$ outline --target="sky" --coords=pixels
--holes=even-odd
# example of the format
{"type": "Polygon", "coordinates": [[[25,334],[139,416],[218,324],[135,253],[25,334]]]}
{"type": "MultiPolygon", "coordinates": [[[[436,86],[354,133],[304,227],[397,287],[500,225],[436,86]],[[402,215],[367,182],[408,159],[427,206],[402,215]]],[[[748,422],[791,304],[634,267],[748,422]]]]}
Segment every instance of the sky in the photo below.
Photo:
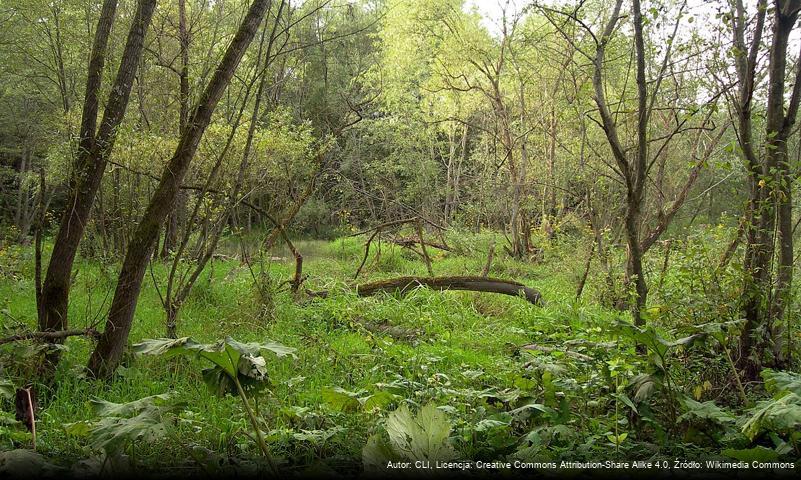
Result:
{"type": "MultiPolygon", "coordinates": [[[[465,0],[464,9],[468,11],[475,6],[483,18],[482,23],[492,35],[500,36],[503,7],[507,7],[507,15],[512,16],[537,0],[465,0]]],[[[709,38],[705,33],[704,25],[720,25],[720,20],[715,18],[716,11],[721,5],[725,4],[724,0],[687,0],[686,13],[695,17],[693,24],[683,21],[679,24],[679,37],[688,35],[691,30],[698,32],[701,36],[709,38]]],[[[791,33],[789,52],[795,55],[801,47],[801,28],[797,28],[791,33]]],[[[574,5],[576,0],[539,0],[539,3],[569,5],[574,5]]],[[[758,0],[745,0],[744,4],[749,14],[753,14],[758,0]]],[[[768,39],[770,35],[770,27],[767,27],[763,38],[768,39]]]]}

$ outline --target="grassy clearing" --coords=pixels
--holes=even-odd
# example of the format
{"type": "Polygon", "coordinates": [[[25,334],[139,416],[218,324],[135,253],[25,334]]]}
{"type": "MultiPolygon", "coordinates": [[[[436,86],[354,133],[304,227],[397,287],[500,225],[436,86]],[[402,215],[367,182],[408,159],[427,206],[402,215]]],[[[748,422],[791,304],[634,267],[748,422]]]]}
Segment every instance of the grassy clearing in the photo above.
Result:
{"type": "MultiPolygon", "coordinates": [[[[297,360],[279,359],[269,363],[270,390],[253,398],[270,431],[266,434],[272,452],[286,468],[359,471],[362,451],[370,435],[380,432],[385,415],[404,402],[418,408],[431,402],[444,408],[453,427],[452,443],[461,458],[488,460],[506,459],[571,460],[607,458],[652,459],[719,455],[726,444],[675,418],[682,413],[681,396],[728,406],[734,414],[741,413],[724,360],[706,350],[678,349],[671,357],[671,397],[655,385],[653,394],[628,406],[636,394],[638,374],[655,374],[649,361],[634,354],[633,342],[613,327],[624,314],[598,305],[604,280],[595,265],[581,300],[575,301],[575,289],[586,257],[580,242],[569,239],[547,243],[542,263],[515,262],[499,252],[489,274],[514,279],[540,290],[547,303],[543,309],[507,296],[466,292],[442,293],[419,289],[403,297],[387,295],[359,299],[347,288],[364,251],[360,239],[348,238],[331,241],[300,241],[297,245],[306,258],[307,288],[331,290],[329,298],[294,298],[285,289],[266,299],[254,286],[252,271],[235,259],[218,260],[203,274],[178,320],[178,333],[208,343],[228,335],[240,341],[275,340],[297,349],[297,360]],[[342,411],[325,396],[333,386],[362,395],[386,391],[396,395],[390,403],[378,409],[353,408],[342,411]],[[543,410],[519,417],[508,412],[533,401],[543,410]],[[518,349],[529,342],[556,350],[548,352],[518,349]],[[561,353],[565,349],[591,357],[590,361],[561,353]]],[[[251,459],[260,456],[238,399],[213,397],[202,381],[200,359],[129,357],[113,383],[86,382],[82,369],[92,346],[87,339],[71,338],[57,376],[58,392],[45,392],[38,427],[40,453],[64,463],[93,456],[85,438],[67,434],[63,425],[95,417],[87,401],[95,397],[120,403],[167,392],[189,405],[167,437],[155,443],[138,442],[127,451],[135,465],[163,469],[194,468],[188,449],[207,449],[230,459],[251,459]]],[[[654,297],[656,302],[684,297],[684,303],[652,307],[652,321],[666,337],[675,338],[674,328],[692,327],[691,319],[706,316],[706,321],[725,321],[710,315],[730,293],[725,282],[718,282],[718,294],[706,293],[703,306],[693,293],[705,270],[688,263],[705,261],[690,250],[669,269],[654,297]]],[[[82,258],[71,296],[70,315],[74,328],[86,326],[105,314],[117,267],[82,258]]],[[[10,247],[4,251],[0,298],[7,315],[33,326],[35,317],[31,250],[10,247]]],[[[434,268],[437,275],[480,273],[492,233],[451,237],[454,252],[435,252],[434,268]]],[[[408,251],[383,243],[378,261],[372,253],[360,281],[414,274],[426,275],[424,264],[408,251]]],[[[131,342],[164,336],[164,317],[152,279],[148,280],[138,304],[131,342]]],[[[254,264],[254,276],[274,286],[290,276],[293,266],[288,260],[264,263],[265,278],[254,264]]],[[[163,284],[167,265],[153,263],[153,276],[163,284]]],[[[662,259],[652,254],[651,279],[659,276],[662,259]]],[[[221,250],[232,256],[239,249],[234,238],[228,240],[221,250]]],[[[25,381],[25,369],[7,369],[17,382],[25,381]]],[[[14,440],[3,438],[2,450],[14,447],[14,440]]]]}

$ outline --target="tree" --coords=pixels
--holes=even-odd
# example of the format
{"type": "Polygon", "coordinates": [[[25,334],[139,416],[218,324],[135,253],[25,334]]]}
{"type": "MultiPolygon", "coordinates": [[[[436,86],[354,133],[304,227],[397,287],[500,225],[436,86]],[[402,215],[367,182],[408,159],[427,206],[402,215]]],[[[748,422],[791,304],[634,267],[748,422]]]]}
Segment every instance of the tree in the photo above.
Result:
{"type": "Polygon", "coordinates": [[[731,100],[737,120],[738,141],[745,161],[749,188],[749,198],[744,218],[746,244],[744,264],[743,301],[742,306],[745,324],[741,332],[738,365],[749,379],[757,378],[762,366],[767,347],[772,341],[774,346],[770,365],[781,365],[784,361],[780,336],[780,324],[792,299],[793,259],[792,188],[794,176],[788,157],[787,143],[794,126],[801,97],[801,62],[797,64],[793,88],[788,102],[786,96],[787,51],[790,35],[794,28],[801,8],[801,1],[775,0],[772,7],[773,27],[768,64],[768,85],[765,109],[766,120],[763,149],[759,149],[753,129],[754,101],[756,94],[758,58],[768,9],[767,0],[760,0],[757,6],[751,44],[746,45],[747,14],[742,0],[730,1],[734,53],[738,90],[731,100]],[[774,269],[773,260],[776,256],[779,262],[774,269]]]}
{"type": "MultiPolygon", "coordinates": [[[[713,94],[699,107],[692,95],[698,96],[698,86],[692,82],[682,82],[682,78],[672,72],[673,64],[680,62],[689,67],[690,54],[679,60],[672,58],[678,30],[687,2],[683,0],[679,5],[675,23],[653,78],[649,78],[646,64],[649,59],[644,28],[646,23],[639,0],[631,1],[632,38],[636,92],[633,106],[628,107],[624,87],[614,112],[607,97],[607,78],[610,72],[607,51],[621,22],[623,1],[616,0],[611,13],[600,35],[596,35],[578,16],[581,4],[572,12],[545,11],[565,15],[586,30],[595,45],[594,54],[584,51],[576,44],[576,49],[593,64],[592,86],[601,126],[615,162],[610,166],[623,183],[625,203],[624,227],[626,246],[626,284],[630,286],[634,298],[629,304],[634,324],[641,325],[645,322],[642,313],[647,301],[648,288],[643,267],[643,256],[664,232],[686,199],[687,195],[723,133],[722,129],[698,152],[702,136],[697,134],[693,147],[695,161],[682,187],[670,205],[659,204],[655,222],[649,229],[645,224],[647,201],[647,184],[652,181],[651,170],[673,141],[686,135],[689,130],[716,130],[709,126],[715,111],[714,106],[720,93],[713,94]],[[683,98],[687,104],[663,107],[656,102],[663,98],[662,89],[669,83],[674,90],[688,89],[688,94],[683,98]],[[653,117],[658,108],[673,111],[666,129],[659,135],[654,135],[653,117]],[[634,126],[626,123],[627,115],[620,115],[627,107],[631,108],[634,126]],[[634,132],[628,143],[624,135],[629,128],[634,132]],[[696,126],[689,121],[700,116],[701,120],[696,126]],[[650,150],[651,142],[658,146],[654,154],[650,150]],[[701,118],[702,107],[706,107],[707,114],[701,118]]],[[[562,31],[567,41],[573,41],[559,21],[552,18],[551,23],[562,31]]]]}
{"type": "MultiPolygon", "coordinates": [[[[141,58],[145,35],[151,21],[156,0],[139,0],[137,10],[131,25],[117,75],[107,100],[102,120],[97,129],[97,116],[103,71],[109,37],[117,5],[116,0],[105,0],[97,26],[89,64],[76,161],[70,183],[70,198],[65,207],[45,278],[40,290],[42,302],[39,306],[39,329],[43,331],[54,331],[66,329],[71,272],[77,249],[89,219],[89,214],[106,167],[106,163],[113,149],[116,133],[126,110],[135,74],[141,58]]],[[[48,357],[51,367],[55,366],[59,357],[57,351],[48,357]]]]}
{"type": "Polygon", "coordinates": [[[177,147],[164,172],[153,196],[128,245],[124,261],[118,277],[116,290],[110,308],[105,328],[89,360],[88,368],[95,378],[109,378],[116,369],[122,356],[131,327],[146,268],[158,236],[159,229],[173,207],[182,182],[217,105],[264,17],[270,4],[270,0],[254,0],[199,100],[180,139],[177,147]]]}

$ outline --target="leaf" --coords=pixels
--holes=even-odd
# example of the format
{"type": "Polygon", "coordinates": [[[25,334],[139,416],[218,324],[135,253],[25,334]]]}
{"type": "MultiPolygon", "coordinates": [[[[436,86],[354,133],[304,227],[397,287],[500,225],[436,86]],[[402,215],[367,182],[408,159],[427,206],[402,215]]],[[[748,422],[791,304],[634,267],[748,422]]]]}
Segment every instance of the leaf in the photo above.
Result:
{"type": "Polygon", "coordinates": [[[755,414],[742,426],[742,432],[752,441],[761,433],[765,431],[786,432],[791,432],[795,431],[801,427],[801,396],[794,393],[788,393],[787,395],[775,400],[761,402],[752,410],[755,414]]]}
{"type": "Polygon", "coordinates": [[[771,449],[762,446],[758,446],[750,449],[726,449],[721,452],[722,455],[733,458],[737,460],[748,462],[764,462],[776,460],[779,456],[777,452],[771,449]]]}
{"type": "Polygon", "coordinates": [[[536,403],[529,403],[514,409],[508,412],[514,417],[524,419],[528,418],[537,412],[546,413],[554,412],[552,411],[554,410],[542,404],[536,403]]]}
{"type": "Polygon", "coordinates": [[[337,426],[324,430],[302,430],[293,434],[292,436],[295,440],[308,442],[319,445],[337,434],[345,431],[344,427],[337,426]]]}
{"type": "Polygon", "coordinates": [[[371,411],[375,409],[383,409],[401,397],[385,391],[380,391],[369,396],[358,399],[362,404],[363,409],[367,411],[371,411]]]}
{"type": "Polygon", "coordinates": [[[230,346],[240,353],[255,356],[261,355],[266,351],[270,352],[279,357],[291,356],[292,358],[296,358],[295,353],[296,349],[291,347],[286,346],[271,340],[264,341],[260,343],[255,342],[247,343],[241,343],[234,340],[230,337],[226,337],[225,340],[226,344],[230,346]]]}
{"type": "Polygon", "coordinates": [[[291,356],[295,358],[295,349],[270,340],[262,342],[241,343],[228,336],[212,344],[199,344],[189,337],[177,339],[156,339],[146,340],[133,346],[135,352],[140,354],[168,356],[195,354],[213,363],[215,367],[203,370],[204,381],[214,394],[221,396],[236,393],[236,385],[233,379],[237,379],[245,391],[255,391],[265,387],[268,376],[266,359],[262,356],[264,352],[270,352],[278,357],[291,356]]]}
{"type": "Polygon", "coordinates": [[[238,373],[247,377],[259,380],[267,380],[267,375],[266,360],[261,356],[256,356],[244,355],[239,359],[238,366],[238,373]]]}
{"type": "Polygon", "coordinates": [[[0,397],[5,397],[3,398],[9,399],[13,398],[15,393],[15,387],[13,383],[8,380],[4,379],[0,379],[0,397]]]}
{"type": "Polygon", "coordinates": [[[357,410],[361,405],[358,399],[359,395],[366,392],[351,392],[341,388],[342,387],[328,387],[323,389],[322,394],[323,401],[330,405],[334,409],[339,411],[348,412],[357,410]]]}
{"type": "Polygon", "coordinates": [[[639,413],[635,405],[630,398],[626,395],[622,393],[618,393],[614,394],[614,396],[621,401],[630,408],[637,414],[639,415],[639,413]]]}
{"type": "Polygon", "coordinates": [[[125,417],[137,414],[144,410],[153,406],[164,406],[168,405],[169,394],[161,394],[146,397],[122,404],[110,402],[97,398],[92,398],[89,402],[92,407],[95,414],[102,417],[109,416],[121,416],[125,417]]]}
{"type": "Polygon", "coordinates": [[[422,408],[416,417],[412,415],[405,403],[398,409],[391,413],[386,422],[386,428],[393,450],[402,457],[411,460],[450,460],[455,458],[455,453],[448,443],[451,426],[444,413],[432,404],[428,404],[422,408]]]}
{"type": "Polygon", "coordinates": [[[479,421],[473,429],[477,432],[482,432],[493,429],[499,427],[508,427],[511,423],[498,420],[490,419],[484,419],[479,421]]]}
{"type": "Polygon", "coordinates": [[[801,374],[783,371],[775,371],[771,369],[766,369],[761,372],[761,375],[765,381],[765,389],[775,397],[779,397],[787,392],[791,392],[801,396],[801,374]]]}
{"type": "Polygon", "coordinates": [[[63,425],[64,431],[69,435],[81,437],[85,437],[89,435],[91,431],[91,424],[86,421],[78,421],[80,422],[68,423],[63,425]]]}
{"type": "Polygon", "coordinates": [[[375,434],[370,436],[366,444],[362,450],[362,458],[365,471],[377,471],[386,472],[386,468],[388,461],[396,460],[398,458],[388,443],[382,439],[380,435],[375,434]]]}
{"type": "Polygon", "coordinates": [[[647,374],[639,374],[630,381],[635,392],[634,397],[635,402],[639,403],[651,397],[656,390],[656,384],[653,377],[647,374]]]}
{"type": "Polygon", "coordinates": [[[730,424],[735,422],[734,416],[723,410],[712,401],[708,401],[701,403],[695,400],[688,398],[684,398],[683,402],[688,411],[677,418],[680,421],[686,421],[692,418],[707,420],[720,425],[730,424]]]}
{"type": "Polygon", "coordinates": [[[209,389],[210,392],[216,396],[223,397],[229,394],[234,395],[238,394],[235,382],[233,380],[232,376],[228,374],[226,370],[216,365],[209,368],[203,369],[201,373],[204,382],[209,389]]]}
{"type": "Polygon", "coordinates": [[[121,452],[129,443],[141,440],[148,443],[154,442],[165,435],[165,426],[160,417],[147,410],[132,418],[112,417],[103,418],[92,428],[90,446],[95,449],[104,451],[111,456],[121,452]]]}
{"type": "MultiPolygon", "coordinates": [[[[88,426],[89,443],[92,448],[105,451],[109,455],[119,454],[130,443],[141,440],[149,442],[156,441],[165,435],[166,429],[164,418],[180,412],[186,405],[182,402],[170,402],[168,394],[160,394],[147,397],[123,404],[110,402],[96,398],[89,401],[93,409],[102,418],[88,426]]],[[[68,433],[80,435],[86,433],[87,427],[79,422],[68,426],[68,433]]]]}
{"type": "Polygon", "coordinates": [[[198,344],[194,340],[189,337],[184,337],[176,339],[170,339],[166,338],[152,339],[145,340],[132,346],[133,351],[138,354],[162,356],[170,357],[185,354],[198,344]]]}
{"type": "Polygon", "coordinates": [[[682,338],[672,341],[667,341],[659,336],[659,341],[665,345],[669,347],[683,346],[687,346],[692,344],[698,340],[703,339],[707,335],[704,333],[697,333],[686,337],[682,338]]]}

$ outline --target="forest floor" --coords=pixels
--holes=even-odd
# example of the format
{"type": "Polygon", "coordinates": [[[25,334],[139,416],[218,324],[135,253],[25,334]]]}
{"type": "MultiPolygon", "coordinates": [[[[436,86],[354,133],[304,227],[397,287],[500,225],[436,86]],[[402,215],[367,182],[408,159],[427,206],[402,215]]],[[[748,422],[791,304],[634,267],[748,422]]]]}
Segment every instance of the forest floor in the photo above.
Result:
{"type": "MultiPolygon", "coordinates": [[[[364,251],[363,238],[296,242],[304,257],[305,288],[330,291],[328,298],[295,297],[280,285],[294,270],[292,258],[244,264],[237,259],[238,239],[229,237],[220,250],[227,254],[207,268],[180,314],[177,334],[210,343],[228,336],[243,342],[273,340],[296,349],[296,357],[268,358],[269,388],[253,395],[271,453],[283,469],[306,472],[361,472],[366,444],[383,437],[387,415],[404,403],[414,412],[429,404],[439,407],[451,432],[444,433],[455,458],[490,461],[661,461],[719,459],[800,462],[797,431],[780,423],[746,424],[770,398],[759,384],[745,385],[749,406],[743,404],[721,345],[698,341],[700,329],[723,331],[731,314],[726,279],[718,279],[715,292],[699,293],[710,285],[705,264],[719,258],[717,250],[707,251],[708,237],[686,246],[663,271],[663,255],[654,253],[648,267],[652,285],[651,330],[637,332],[625,323],[627,315],[600,305],[606,282],[596,261],[580,300],[575,293],[589,252],[587,240],[565,238],[545,242],[542,261],[524,262],[511,259],[501,251],[502,234],[489,275],[519,281],[542,292],[545,307],[534,306],[519,298],[476,292],[439,292],[420,288],[404,296],[390,294],[359,298],[349,286],[364,251]],[[648,358],[635,353],[635,339],[656,344],[648,358]]],[[[93,344],[88,338],[68,338],[53,393],[40,386],[36,450],[54,463],[74,469],[143,469],[168,473],[227,468],[247,470],[264,466],[239,397],[215,397],[202,381],[203,360],[130,355],[110,383],[87,381],[83,369],[93,344]],[[103,457],[103,443],[90,432],[98,419],[90,399],[122,403],[169,392],[171,402],[184,402],[176,419],[141,437],[148,441],[123,442],[113,459],[103,457]]],[[[35,315],[32,249],[19,247],[0,248],[0,307],[4,329],[14,328],[12,318],[33,328],[35,315]]],[[[104,318],[119,266],[81,258],[70,297],[71,328],[84,328],[104,318]]],[[[435,275],[480,275],[493,233],[450,235],[451,252],[431,249],[435,275]]],[[[168,265],[155,260],[138,304],[130,343],[165,336],[165,316],[153,278],[163,291],[168,265]]],[[[383,242],[377,262],[373,251],[358,281],[427,274],[425,264],[412,252],[383,242]]],[[[30,447],[30,435],[0,424],[0,451],[30,447]]],[[[0,347],[3,359],[24,357],[34,346],[25,342],[0,347]]],[[[8,367],[5,374],[17,384],[25,384],[25,367],[8,367]]],[[[3,412],[13,412],[13,401],[0,399],[3,412]]]]}

